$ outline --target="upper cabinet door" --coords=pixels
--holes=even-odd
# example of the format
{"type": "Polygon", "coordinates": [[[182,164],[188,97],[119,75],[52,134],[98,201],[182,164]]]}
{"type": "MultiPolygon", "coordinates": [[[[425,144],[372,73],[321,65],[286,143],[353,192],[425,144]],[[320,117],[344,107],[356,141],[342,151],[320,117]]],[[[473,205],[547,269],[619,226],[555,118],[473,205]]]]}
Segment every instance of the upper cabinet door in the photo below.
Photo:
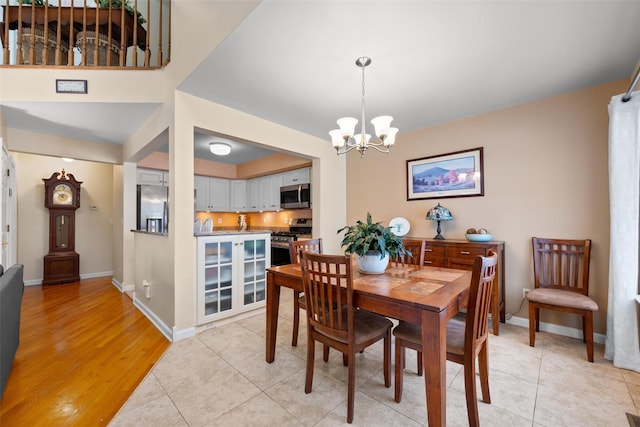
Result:
{"type": "Polygon", "coordinates": [[[209,185],[209,205],[211,206],[211,210],[220,212],[224,212],[229,211],[229,188],[230,190],[229,180],[225,179],[217,178],[210,178],[209,185]]]}
{"type": "Polygon", "coordinates": [[[195,200],[195,211],[210,211],[209,198],[209,177],[199,176],[194,176],[195,200]]]}
{"type": "Polygon", "coordinates": [[[283,173],[283,180],[284,178],[283,184],[284,186],[308,183],[310,182],[310,168],[305,168],[288,171],[283,173]]]}
{"type": "Polygon", "coordinates": [[[230,180],[230,210],[237,212],[247,212],[246,193],[246,180],[230,180]]]}
{"type": "Polygon", "coordinates": [[[151,185],[168,186],[168,172],[166,171],[146,169],[137,169],[137,184],[142,185],[151,185]]]}

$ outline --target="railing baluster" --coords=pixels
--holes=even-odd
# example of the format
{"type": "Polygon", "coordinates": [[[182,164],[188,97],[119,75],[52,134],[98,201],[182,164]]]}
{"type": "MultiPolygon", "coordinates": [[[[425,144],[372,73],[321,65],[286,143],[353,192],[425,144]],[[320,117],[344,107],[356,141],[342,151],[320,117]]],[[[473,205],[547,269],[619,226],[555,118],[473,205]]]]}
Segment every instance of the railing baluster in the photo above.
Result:
{"type": "MultiPolygon", "coordinates": [[[[171,23],[171,19],[169,18],[168,23],[168,27],[167,52],[167,63],[170,60],[171,56],[171,30],[172,28],[171,23]]],[[[172,7],[172,3],[173,2],[169,1],[169,16],[170,18],[171,17],[172,7]]],[[[162,21],[160,21],[160,28],[162,25],[162,21]]],[[[166,64],[162,64],[163,66],[166,65],[166,64]]]]}
{"type": "MultiPolygon", "coordinates": [[[[8,46],[9,34],[9,24],[8,26],[9,18],[9,7],[4,7],[5,16],[3,20],[4,28],[4,33],[3,54],[3,64],[9,64],[10,60],[10,54],[8,46]]],[[[5,0],[5,6],[9,5],[8,4],[8,0],[5,0]]]]}
{"type": "MultiPolygon", "coordinates": [[[[152,19],[150,9],[150,1],[152,0],[147,0],[147,27],[145,45],[145,57],[144,66],[149,68],[150,64],[150,32],[152,19]]],[[[162,0],[160,0],[160,9],[162,6],[162,0]]],[[[163,21],[159,20],[160,24],[163,21]]]]}
{"type": "Polygon", "coordinates": [[[138,27],[137,22],[138,4],[137,0],[134,0],[134,13],[133,36],[133,47],[132,60],[132,64],[134,67],[138,65],[137,56],[138,52],[137,41],[137,31],[138,27]]]}
{"type": "MultiPolygon", "coordinates": [[[[98,36],[99,26],[99,22],[100,8],[99,8],[96,3],[96,8],[95,13],[96,11],[95,28],[95,39],[93,48],[94,52],[93,62],[92,66],[98,66],[99,62],[99,41],[98,36]]],[[[111,4],[109,7],[109,16],[111,12],[111,4]]]]}
{"type": "Polygon", "coordinates": [[[31,8],[32,13],[31,16],[32,17],[31,22],[31,32],[32,34],[30,44],[29,60],[29,64],[33,65],[35,62],[35,3],[32,3],[31,8]]]}
{"type": "MultiPolygon", "coordinates": [[[[44,15],[43,35],[44,41],[43,41],[42,64],[49,65],[49,42],[48,19],[48,13],[49,7],[47,1],[45,1],[44,10],[45,10],[44,15]]],[[[32,20],[32,38],[36,40],[35,29],[35,20],[32,20]]],[[[36,60],[37,62],[37,51],[36,53],[36,60]]],[[[36,62],[33,62],[30,64],[36,64],[36,62]]],[[[31,6],[35,5],[34,1],[31,6]]]]}
{"type": "Polygon", "coordinates": [[[163,61],[162,40],[162,24],[161,26],[163,13],[162,0],[160,0],[159,15],[159,20],[160,24],[158,27],[159,31],[158,32],[158,59],[157,66],[161,68],[163,61]]]}
{"type": "Polygon", "coordinates": [[[70,14],[69,25],[70,27],[68,41],[67,64],[69,66],[75,65],[74,52],[75,40],[74,29],[75,31],[74,24],[74,16],[75,6],[72,0],[70,7],[70,14]]]}

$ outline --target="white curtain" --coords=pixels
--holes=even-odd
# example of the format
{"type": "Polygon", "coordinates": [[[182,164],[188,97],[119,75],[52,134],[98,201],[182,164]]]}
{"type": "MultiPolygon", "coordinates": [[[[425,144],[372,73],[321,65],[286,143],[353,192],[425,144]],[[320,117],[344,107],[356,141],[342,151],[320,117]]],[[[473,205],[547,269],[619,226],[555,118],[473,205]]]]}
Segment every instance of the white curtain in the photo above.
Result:
{"type": "Polygon", "coordinates": [[[607,330],[605,346],[605,358],[613,361],[614,366],[640,372],[640,356],[636,297],[638,293],[639,256],[640,182],[640,91],[633,93],[631,100],[622,103],[622,95],[612,97],[609,106],[610,123],[609,128],[609,180],[610,202],[610,246],[607,330]]]}

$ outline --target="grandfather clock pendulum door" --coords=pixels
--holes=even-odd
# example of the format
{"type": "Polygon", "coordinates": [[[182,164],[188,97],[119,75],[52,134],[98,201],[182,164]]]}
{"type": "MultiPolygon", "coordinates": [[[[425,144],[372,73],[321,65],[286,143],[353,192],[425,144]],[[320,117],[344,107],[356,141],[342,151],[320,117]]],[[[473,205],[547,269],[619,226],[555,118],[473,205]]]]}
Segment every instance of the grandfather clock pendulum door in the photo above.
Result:
{"type": "Polygon", "coordinates": [[[76,180],[72,174],[67,174],[63,169],[61,173],[55,172],[47,179],[43,179],[45,187],[45,197],[44,201],[45,207],[49,209],[49,252],[44,258],[44,270],[43,285],[54,284],[76,281],[80,281],[79,270],[79,255],[75,251],[75,212],[80,206],[80,186],[82,182],[76,180]]]}

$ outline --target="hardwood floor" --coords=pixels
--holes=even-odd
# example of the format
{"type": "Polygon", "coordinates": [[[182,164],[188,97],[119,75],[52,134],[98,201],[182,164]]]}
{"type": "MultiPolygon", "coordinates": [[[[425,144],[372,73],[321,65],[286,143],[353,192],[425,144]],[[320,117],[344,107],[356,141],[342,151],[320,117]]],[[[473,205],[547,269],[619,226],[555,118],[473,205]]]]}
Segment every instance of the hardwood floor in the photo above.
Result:
{"type": "Polygon", "coordinates": [[[117,290],[111,283],[111,276],[65,284],[25,287],[22,305],[20,343],[0,406],[0,423],[1,427],[24,426],[106,426],[133,391],[168,347],[170,343],[133,304],[131,299],[117,290]]]}

